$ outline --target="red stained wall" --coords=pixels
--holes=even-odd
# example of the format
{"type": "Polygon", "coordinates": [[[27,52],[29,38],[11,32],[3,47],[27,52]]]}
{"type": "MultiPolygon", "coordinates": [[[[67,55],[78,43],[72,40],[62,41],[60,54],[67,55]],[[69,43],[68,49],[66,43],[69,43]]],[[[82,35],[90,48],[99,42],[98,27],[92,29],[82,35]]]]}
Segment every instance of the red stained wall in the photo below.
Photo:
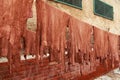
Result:
{"type": "Polygon", "coordinates": [[[6,57],[8,58],[8,62],[4,63],[0,63],[0,80],[90,80],[95,78],[109,71],[118,67],[119,67],[119,44],[118,39],[119,41],[119,35],[112,34],[108,32],[99,29],[81,21],[53,7],[46,2],[41,0],[36,0],[37,18],[37,30],[33,32],[33,31],[28,30],[26,27],[26,23],[28,18],[32,17],[31,12],[32,12],[31,8],[32,6],[33,0],[1,0],[0,3],[0,37],[0,57],[6,57]],[[24,60],[20,60],[21,53],[19,52],[23,51],[24,56],[26,59],[26,56],[31,55],[36,55],[35,59],[24,60]]]}

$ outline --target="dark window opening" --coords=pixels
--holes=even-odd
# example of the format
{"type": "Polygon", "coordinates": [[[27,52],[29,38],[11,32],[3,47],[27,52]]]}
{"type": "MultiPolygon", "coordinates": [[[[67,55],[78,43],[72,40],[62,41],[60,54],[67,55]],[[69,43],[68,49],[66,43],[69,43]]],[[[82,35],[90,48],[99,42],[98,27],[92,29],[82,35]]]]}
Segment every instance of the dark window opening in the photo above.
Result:
{"type": "Polygon", "coordinates": [[[70,55],[71,43],[70,39],[71,41],[71,39],[69,26],[66,26],[66,35],[65,33],[66,37],[66,45],[67,45],[65,49],[64,56],[65,56],[65,60],[66,62],[70,62],[69,58],[70,60],[70,55]]]}
{"type": "Polygon", "coordinates": [[[118,47],[118,48],[120,52],[120,37],[119,35],[118,47]]]}
{"type": "Polygon", "coordinates": [[[82,0],[54,0],[54,1],[62,3],[76,8],[81,9],[82,9],[82,0]]]}
{"type": "Polygon", "coordinates": [[[110,5],[103,2],[99,0],[94,0],[94,14],[108,19],[113,20],[113,7],[110,5]]]}
{"type": "Polygon", "coordinates": [[[91,42],[91,48],[93,52],[94,48],[94,29],[92,29],[91,35],[91,39],[90,44],[91,42]]]}
{"type": "Polygon", "coordinates": [[[43,54],[43,58],[49,58],[50,56],[50,51],[49,47],[44,47],[43,54]]]}

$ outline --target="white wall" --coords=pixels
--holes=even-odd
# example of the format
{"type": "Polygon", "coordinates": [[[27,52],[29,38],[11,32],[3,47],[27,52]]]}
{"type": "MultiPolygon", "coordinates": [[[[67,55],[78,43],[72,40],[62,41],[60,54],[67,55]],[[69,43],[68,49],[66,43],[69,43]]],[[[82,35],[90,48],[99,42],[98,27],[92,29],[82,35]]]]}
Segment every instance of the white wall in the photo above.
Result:
{"type": "Polygon", "coordinates": [[[71,7],[60,3],[57,3],[53,1],[48,1],[48,3],[60,9],[61,10],[62,10],[75,17],[94,26],[99,27],[101,29],[108,31],[109,28],[110,32],[118,34],[120,34],[120,27],[119,29],[120,21],[120,0],[100,0],[103,1],[112,6],[113,6],[114,12],[114,19],[113,21],[99,16],[94,15],[93,10],[93,0],[82,0],[82,10],[71,7]]]}

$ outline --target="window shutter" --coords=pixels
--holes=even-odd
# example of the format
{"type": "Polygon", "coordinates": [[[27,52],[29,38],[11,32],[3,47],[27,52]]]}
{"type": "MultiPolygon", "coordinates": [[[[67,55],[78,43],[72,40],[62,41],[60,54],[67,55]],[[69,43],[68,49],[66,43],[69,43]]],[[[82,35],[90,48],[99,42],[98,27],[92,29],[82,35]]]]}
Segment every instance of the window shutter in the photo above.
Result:
{"type": "Polygon", "coordinates": [[[94,14],[101,16],[108,19],[113,20],[113,7],[99,0],[94,0],[94,14]]]}
{"type": "Polygon", "coordinates": [[[82,9],[82,0],[56,0],[54,1],[59,2],[73,7],[77,8],[82,9]]]}

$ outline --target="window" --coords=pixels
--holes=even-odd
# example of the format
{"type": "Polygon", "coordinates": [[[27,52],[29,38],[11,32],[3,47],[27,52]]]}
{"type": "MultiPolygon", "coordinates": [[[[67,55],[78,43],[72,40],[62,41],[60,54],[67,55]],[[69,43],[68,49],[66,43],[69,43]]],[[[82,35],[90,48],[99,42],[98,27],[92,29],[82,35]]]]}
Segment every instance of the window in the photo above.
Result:
{"type": "Polygon", "coordinates": [[[108,19],[113,20],[113,7],[99,0],[94,0],[94,14],[108,19]]]}
{"type": "Polygon", "coordinates": [[[54,0],[54,1],[62,3],[76,8],[81,9],[82,9],[82,0],[54,0]]]}

